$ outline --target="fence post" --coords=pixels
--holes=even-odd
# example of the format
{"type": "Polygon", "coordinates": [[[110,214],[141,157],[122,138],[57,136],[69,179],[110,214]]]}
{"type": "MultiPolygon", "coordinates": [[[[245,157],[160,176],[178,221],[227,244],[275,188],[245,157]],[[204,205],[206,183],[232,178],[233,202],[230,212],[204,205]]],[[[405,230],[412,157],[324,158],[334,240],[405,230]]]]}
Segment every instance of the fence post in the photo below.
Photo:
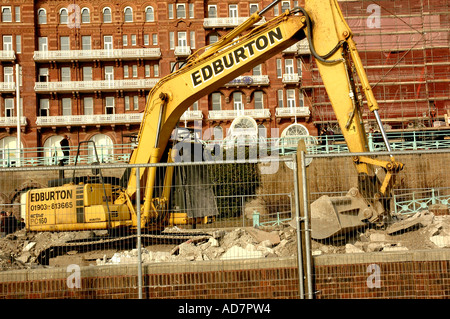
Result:
{"type": "Polygon", "coordinates": [[[310,232],[310,222],[309,213],[308,194],[306,170],[307,165],[305,160],[306,148],[304,140],[300,140],[297,149],[297,174],[298,176],[297,181],[299,193],[298,197],[300,217],[299,220],[299,227],[297,231],[302,237],[301,243],[302,245],[302,259],[303,263],[302,266],[306,274],[305,278],[302,278],[307,288],[306,293],[309,299],[313,299],[312,266],[311,241],[310,232]]]}
{"type": "Polygon", "coordinates": [[[140,176],[139,167],[136,167],[136,202],[137,224],[137,238],[138,260],[138,293],[139,299],[142,299],[142,266],[141,243],[141,218],[140,195],[140,176]]]}

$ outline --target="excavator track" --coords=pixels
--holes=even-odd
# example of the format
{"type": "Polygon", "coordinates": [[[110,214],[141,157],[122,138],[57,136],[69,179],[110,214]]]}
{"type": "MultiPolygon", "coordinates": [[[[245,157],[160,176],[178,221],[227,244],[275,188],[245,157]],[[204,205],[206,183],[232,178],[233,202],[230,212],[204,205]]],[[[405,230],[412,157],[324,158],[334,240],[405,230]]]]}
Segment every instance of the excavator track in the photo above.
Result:
{"type": "Polygon", "coordinates": [[[203,232],[180,232],[157,234],[140,234],[142,235],[132,234],[123,236],[103,238],[100,237],[92,239],[70,241],[63,243],[59,243],[48,247],[41,251],[36,259],[40,265],[48,265],[50,259],[74,250],[85,252],[88,251],[98,250],[112,248],[129,248],[134,247],[139,235],[141,237],[141,241],[147,244],[156,243],[174,244],[187,241],[194,242],[206,241],[213,236],[211,234],[203,232]]]}

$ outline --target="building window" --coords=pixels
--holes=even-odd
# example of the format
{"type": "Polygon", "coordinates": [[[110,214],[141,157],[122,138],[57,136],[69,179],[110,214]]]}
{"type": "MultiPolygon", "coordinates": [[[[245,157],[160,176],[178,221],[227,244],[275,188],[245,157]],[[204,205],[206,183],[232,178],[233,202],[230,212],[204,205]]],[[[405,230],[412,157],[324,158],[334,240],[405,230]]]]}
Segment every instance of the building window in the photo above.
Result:
{"type": "Polygon", "coordinates": [[[16,6],[15,9],[15,22],[20,22],[21,20],[21,13],[20,6],[16,6]]]}
{"type": "Polygon", "coordinates": [[[39,9],[38,12],[38,24],[46,24],[47,22],[46,10],[44,9],[39,9]]]}
{"type": "Polygon", "coordinates": [[[124,78],[128,78],[129,76],[129,67],[128,65],[124,65],[124,78]]]}
{"type": "Polygon", "coordinates": [[[282,78],[282,63],[281,59],[276,59],[276,64],[277,76],[278,78],[282,78]]]}
{"type": "Polygon", "coordinates": [[[13,51],[12,35],[4,35],[3,38],[3,50],[6,51],[13,51]]]}
{"type": "Polygon", "coordinates": [[[12,98],[5,98],[5,117],[14,117],[14,99],[12,98]]]}
{"type": "Polygon", "coordinates": [[[4,74],[4,82],[10,83],[14,82],[14,78],[13,67],[11,66],[5,66],[3,70],[4,74]]]}
{"type": "Polygon", "coordinates": [[[232,18],[237,18],[238,16],[238,8],[237,4],[230,4],[229,7],[229,17],[232,18]]]}
{"type": "Polygon", "coordinates": [[[253,69],[253,75],[256,76],[261,76],[262,74],[262,65],[260,64],[256,66],[253,69]]]}
{"type": "Polygon", "coordinates": [[[3,7],[1,8],[2,12],[2,22],[12,22],[12,18],[11,7],[3,7]]]}
{"type": "Polygon", "coordinates": [[[91,36],[82,36],[82,50],[91,50],[91,36]]]}
{"type": "Polygon", "coordinates": [[[250,15],[251,15],[258,11],[259,8],[257,3],[251,3],[250,6],[250,15]]]}
{"type": "Polygon", "coordinates": [[[196,45],[195,44],[195,31],[190,31],[190,47],[193,49],[195,49],[196,45]]]}
{"type": "Polygon", "coordinates": [[[216,125],[213,129],[214,140],[223,140],[223,129],[219,124],[217,127],[216,125]]]}
{"type": "Polygon", "coordinates": [[[186,47],[187,45],[187,35],[185,31],[181,31],[183,32],[178,32],[177,36],[178,40],[178,46],[182,47],[186,47]]]}
{"type": "Polygon", "coordinates": [[[300,91],[298,92],[299,96],[299,107],[304,107],[304,97],[303,92],[300,91]]]}
{"type": "Polygon", "coordinates": [[[156,34],[152,34],[152,44],[154,45],[158,45],[158,35],[156,34]]]}
{"type": "Polygon", "coordinates": [[[184,18],[186,18],[186,9],[185,4],[176,4],[177,12],[177,19],[184,18]]]}
{"type": "Polygon", "coordinates": [[[255,92],[254,93],[254,108],[257,109],[263,109],[264,107],[263,96],[263,92],[261,91],[257,91],[255,92]]]}
{"type": "Polygon", "coordinates": [[[92,67],[83,67],[83,81],[92,81],[92,67]]]}
{"type": "Polygon", "coordinates": [[[49,99],[42,99],[40,100],[39,109],[39,116],[49,116],[49,99]]]}
{"type": "Polygon", "coordinates": [[[193,19],[195,17],[194,8],[194,3],[189,3],[189,18],[193,19]]]}
{"type": "Polygon", "coordinates": [[[103,23],[110,23],[112,22],[111,9],[109,7],[105,7],[103,10],[103,23]]]}
{"type": "Polygon", "coordinates": [[[115,112],[115,98],[113,97],[106,97],[105,100],[105,114],[114,114],[115,112]]]}
{"type": "Polygon", "coordinates": [[[302,75],[302,63],[301,59],[297,59],[297,71],[300,78],[302,75]]]}
{"type": "Polygon", "coordinates": [[[285,74],[294,74],[294,64],[293,59],[286,59],[285,62],[285,74]]]}
{"type": "Polygon", "coordinates": [[[173,4],[168,4],[168,17],[169,19],[173,19],[174,17],[173,8],[173,4]]]}
{"type": "Polygon", "coordinates": [[[172,50],[173,50],[175,45],[174,42],[175,41],[174,38],[174,32],[169,32],[169,49],[172,50]]]}
{"type": "Polygon", "coordinates": [[[60,11],[59,16],[59,20],[60,24],[67,24],[68,22],[68,14],[67,9],[63,8],[60,11]]]}
{"type": "Polygon", "coordinates": [[[38,40],[39,51],[47,51],[48,48],[47,43],[47,37],[39,37],[38,40]]]}
{"type": "Polygon", "coordinates": [[[21,35],[16,35],[16,53],[21,53],[21,35]]]}
{"type": "Polygon", "coordinates": [[[81,19],[82,23],[90,23],[90,13],[88,8],[83,8],[81,11],[81,19]]]}
{"type": "Polygon", "coordinates": [[[113,48],[113,37],[110,35],[106,35],[103,37],[104,45],[104,49],[107,50],[112,50],[113,48]]]}
{"type": "Polygon", "coordinates": [[[131,44],[132,46],[136,46],[137,42],[136,43],[137,39],[136,41],[136,36],[137,35],[133,34],[131,36],[131,44]]]}
{"type": "Polygon", "coordinates": [[[139,108],[139,101],[138,96],[133,96],[133,110],[138,110],[139,108]]]}
{"type": "Polygon", "coordinates": [[[65,51],[70,50],[70,40],[69,36],[61,36],[60,39],[60,49],[61,51],[65,51]]]}
{"type": "Polygon", "coordinates": [[[125,96],[124,98],[125,108],[126,111],[130,110],[130,98],[129,96],[125,96]]]}
{"type": "Polygon", "coordinates": [[[213,111],[217,111],[221,110],[221,93],[212,93],[211,96],[211,101],[212,109],[213,111]]]}
{"type": "Polygon", "coordinates": [[[283,92],[283,90],[279,90],[277,91],[278,99],[278,107],[282,108],[283,106],[284,108],[283,92]]]}
{"type": "Polygon", "coordinates": [[[48,82],[49,73],[48,68],[39,68],[39,77],[38,81],[41,82],[48,82]]]}
{"type": "Polygon", "coordinates": [[[154,77],[159,77],[159,65],[157,64],[156,63],[153,67],[154,77]]]}
{"type": "Polygon", "coordinates": [[[287,95],[287,107],[290,108],[294,108],[296,107],[295,96],[295,90],[291,89],[290,89],[286,91],[287,95]]]}
{"type": "Polygon", "coordinates": [[[217,34],[210,34],[208,37],[208,44],[212,44],[217,42],[219,37],[217,34]]]}
{"type": "Polygon", "coordinates": [[[83,97],[84,111],[84,115],[92,115],[94,114],[93,109],[93,98],[91,97],[85,97],[84,99],[83,97]]]}
{"type": "Polygon", "coordinates": [[[285,11],[290,9],[290,2],[288,1],[282,1],[281,8],[282,13],[286,12],[285,11]]]}
{"type": "Polygon", "coordinates": [[[153,22],[154,20],[154,11],[153,7],[147,7],[145,10],[146,23],[147,22],[153,22]]]}
{"type": "Polygon", "coordinates": [[[145,66],[145,77],[151,77],[151,71],[150,66],[151,65],[147,64],[145,66]]]}
{"type": "Polygon", "coordinates": [[[127,35],[123,35],[123,40],[122,38],[123,44],[123,46],[128,46],[128,36],[127,35]]]}
{"type": "Polygon", "coordinates": [[[241,92],[234,92],[233,95],[233,104],[234,110],[241,111],[243,111],[242,94],[241,92]]]}
{"type": "Polygon", "coordinates": [[[68,116],[72,115],[72,109],[71,98],[62,98],[62,115],[64,116],[68,116]]]}
{"type": "Polygon", "coordinates": [[[62,82],[71,81],[71,76],[70,67],[62,67],[61,70],[61,80],[62,82]]]}
{"type": "Polygon", "coordinates": [[[143,37],[144,42],[144,45],[147,45],[145,46],[149,45],[149,34],[144,34],[144,39],[143,37]]]}
{"type": "Polygon", "coordinates": [[[104,70],[105,76],[105,80],[107,81],[111,81],[111,83],[114,79],[114,67],[112,66],[105,66],[104,70]]]}
{"type": "Polygon", "coordinates": [[[132,75],[135,79],[138,75],[138,70],[137,65],[133,65],[132,68],[132,75]]]}
{"type": "Polygon", "coordinates": [[[208,18],[217,18],[217,6],[215,5],[208,5],[208,18]]]}
{"type": "Polygon", "coordinates": [[[133,22],[133,12],[131,7],[126,7],[124,10],[124,21],[127,22],[133,22]]]}

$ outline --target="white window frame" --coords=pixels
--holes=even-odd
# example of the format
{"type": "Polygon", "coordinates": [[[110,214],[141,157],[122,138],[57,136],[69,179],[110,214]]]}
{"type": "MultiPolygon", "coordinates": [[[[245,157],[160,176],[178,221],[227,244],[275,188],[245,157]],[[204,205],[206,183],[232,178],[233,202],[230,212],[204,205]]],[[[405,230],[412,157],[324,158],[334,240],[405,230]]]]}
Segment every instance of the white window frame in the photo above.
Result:
{"type": "Polygon", "coordinates": [[[38,24],[47,24],[47,14],[45,9],[41,8],[37,10],[38,24]],[[39,15],[42,13],[43,13],[43,15],[39,15]]]}
{"type": "Polygon", "coordinates": [[[217,5],[208,5],[208,18],[217,18],[217,5]],[[211,14],[211,9],[213,9],[213,14],[211,14]]]}
{"type": "Polygon", "coordinates": [[[105,100],[105,114],[115,114],[115,100],[114,96],[106,96],[104,102],[105,100]],[[112,111],[112,113],[108,113],[109,111],[110,108],[112,111]]]}
{"type": "Polygon", "coordinates": [[[15,115],[14,98],[6,98],[4,99],[5,113],[5,117],[14,117],[15,115]]]}
{"type": "Polygon", "coordinates": [[[168,6],[168,19],[174,19],[174,7],[172,3],[169,3],[168,6]]]}
{"type": "Polygon", "coordinates": [[[243,93],[241,92],[233,92],[232,96],[233,98],[233,109],[237,111],[242,111],[244,110],[243,97],[243,93]]]}
{"type": "Polygon", "coordinates": [[[13,39],[12,35],[3,35],[3,51],[13,51],[13,39]]]}
{"type": "Polygon", "coordinates": [[[176,15],[177,19],[185,19],[186,17],[186,5],[184,3],[178,4],[177,2],[176,7],[176,15]],[[183,8],[180,10],[182,10],[180,13],[179,8],[183,8]]]}
{"type": "Polygon", "coordinates": [[[158,34],[154,33],[152,35],[152,45],[158,45],[158,34]]]}
{"type": "Polygon", "coordinates": [[[93,76],[92,69],[93,71],[92,67],[88,66],[84,66],[83,69],[83,81],[92,81],[93,77],[91,76],[93,76]]]}
{"type": "Polygon", "coordinates": [[[92,43],[91,36],[83,36],[81,37],[82,39],[82,50],[91,50],[92,48],[92,43]],[[87,40],[89,40],[88,47],[89,48],[85,47],[87,44],[85,40],[89,39],[87,40]]]}
{"type": "Polygon", "coordinates": [[[104,50],[109,50],[107,51],[113,50],[113,36],[111,35],[105,35],[103,36],[104,50]]]}
{"type": "Polygon", "coordinates": [[[4,76],[3,74],[4,82],[7,83],[11,83],[15,82],[14,77],[14,67],[10,66],[5,66],[4,65],[3,70],[4,76]]]}
{"type": "Polygon", "coordinates": [[[59,12],[59,23],[62,24],[68,24],[68,10],[65,8],[61,8],[59,12]],[[63,19],[64,17],[64,21],[63,19]]]}
{"type": "Polygon", "coordinates": [[[137,78],[138,76],[138,69],[136,64],[134,65],[132,65],[132,76],[133,78],[137,78]]]}
{"type": "Polygon", "coordinates": [[[110,7],[104,7],[102,11],[102,19],[103,23],[112,23],[112,12],[110,7]],[[105,17],[109,17],[109,21],[106,19],[105,18],[105,17]],[[106,14],[105,13],[106,11],[110,12],[106,14]]]}
{"type": "Polygon", "coordinates": [[[149,64],[146,64],[144,68],[145,73],[145,77],[149,78],[150,76],[151,78],[151,69],[149,64]]]}
{"type": "Polygon", "coordinates": [[[170,50],[174,50],[175,48],[175,33],[172,31],[170,31],[169,34],[169,48],[170,50]]]}
{"type": "Polygon", "coordinates": [[[155,12],[153,7],[151,6],[149,6],[145,8],[145,16],[146,22],[153,22],[155,21],[154,14],[155,12]],[[150,17],[148,16],[149,14],[150,16],[150,17]]]}
{"type": "Polygon", "coordinates": [[[257,109],[264,109],[264,95],[263,91],[255,91],[254,94],[254,108],[257,109]]]}
{"type": "Polygon", "coordinates": [[[128,46],[128,37],[127,35],[123,35],[122,38],[122,45],[124,46],[128,46]]]}
{"type": "Polygon", "coordinates": [[[83,111],[84,115],[93,115],[94,113],[94,101],[93,97],[84,97],[83,100],[83,111]]]}
{"type": "Polygon", "coordinates": [[[159,77],[159,64],[154,64],[153,67],[153,71],[154,77],[157,77],[155,78],[159,77]]]}
{"type": "Polygon", "coordinates": [[[21,35],[16,35],[15,39],[16,41],[16,48],[15,52],[19,54],[22,53],[22,39],[21,35]]]}
{"type": "Polygon", "coordinates": [[[212,110],[216,111],[216,110],[220,111],[222,108],[222,98],[221,93],[217,92],[215,92],[211,94],[211,104],[212,110]]]}
{"type": "Polygon", "coordinates": [[[124,22],[129,23],[129,22],[133,22],[134,19],[133,14],[133,9],[129,6],[128,6],[124,8],[124,22]],[[131,21],[130,18],[130,13],[131,15],[131,21]],[[129,13],[126,12],[129,10],[129,13]]]}
{"type": "Polygon", "coordinates": [[[124,74],[124,78],[129,78],[129,67],[128,65],[124,65],[123,68],[124,74]]]}
{"type": "Polygon", "coordinates": [[[39,116],[50,116],[50,112],[49,111],[50,107],[49,103],[49,99],[40,99],[39,106],[39,116]],[[44,113],[45,110],[45,115],[44,113]]]}
{"type": "Polygon", "coordinates": [[[295,108],[296,106],[295,89],[290,89],[286,90],[286,98],[287,104],[286,102],[286,107],[291,108],[295,108]]]}
{"type": "Polygon", "coordinates": [[[66,82],[71,81],[71,71],[70,67],[61,67],[61,82],[66,82]]]}
{"type": "Polygon", "coordinates": [[[39,51],[48,51],[48,38],[46,37],[38,37],[38,41],[39,51]]]}
{"type": "Polygon", "coordinates": [[[190,31],[190,45],[191,49],[195,49],[196,45],[194,44],[196,43],[195,38],[195,31],[190,31]]]}
{"type": "Polygon", "coordinates": [[[66,51],[70,50],[70,37],[68,36],[60,36],[60,50],[62,51],[66,51]]]}
{"type": "Polygon", "coordinates": [[[49,72],[48,68],[39,68],[39,76],[38,81],[41,82],[48,82],[49,80],[49,72]]]}
{"type": "Polygon", "coordinates": [[[285,74],[290,74],[290,75],[294,74],[294,59],[285,59],[285,74]]]}
{"type": "Polygon", "coordinates": [[[21,22],[21,13],[20,6],[15,6],[15,22],[21,22]]]}
{"type": "Polygon", "coordinates": [[[2,18],[1,22],[12,22],[12,13],[11,6],[2,6],[1,9],[2,16],[0,17],[2,18]],[[8,13],[7,11],[9,11],[9,15],[8,13]]]}
{"type": "Polygon", "coordinates": [[[90,12],[89,8],[85,7],[83,8],[82,8],[80,12],[81,12],[81,22],[84,23],[90,23],[90,12]],[[87,11],[87,16],[86,14],[87,11]]]}
{"type": "Polygon", "coordinates": [[[128,95],[124,97],[125,110],[128,111],[130,110],[130,98],[128,95]]]}
{"type": "Polygon", "coordinates": [[[188,4],[189,8],[189,18],[193,19],[194,17],[195,19],[195,16],[194,3],[190,3],[188,4]]]}
{"type": "Polygon", "coordinates": [[[180,31],[178,32],[177,33],[177,42],[178,46],[182,47],[186,47],[187,45],[187,32],[185,31],[180,31]]]}
{"type": "Polygon", "coordinates": [[[62,115],[64,116],[68,116],[72,115],[72,99],[70,98],[62,98],[61,101],[61,107],[62,115]]]}
{"type": "Polygon", "coordinates": [[[283,108],[284,106],[283,90],[278,90],[277,93],[277,97],[278,107],[283,108]]]}
{"type": "Polygon", "coordinates": [[[136,34],[132,34],[131,37],[131,44],[132,46],[136,46],[137,44],[137,38],[136,34]]]}
{"type": "Polygon", "coordinates": [[[136,95],[134,96],[133,97],[133,110],[138,110],[139,108],[139,99],[137,95],[136,95]]]}
{"type": "Polygon", "coordinates": [[[254,12],[258,12],[259,10],[259,4],[257,3],[250,3],[249,6],[249,11],[251,16],[254,12]]]}

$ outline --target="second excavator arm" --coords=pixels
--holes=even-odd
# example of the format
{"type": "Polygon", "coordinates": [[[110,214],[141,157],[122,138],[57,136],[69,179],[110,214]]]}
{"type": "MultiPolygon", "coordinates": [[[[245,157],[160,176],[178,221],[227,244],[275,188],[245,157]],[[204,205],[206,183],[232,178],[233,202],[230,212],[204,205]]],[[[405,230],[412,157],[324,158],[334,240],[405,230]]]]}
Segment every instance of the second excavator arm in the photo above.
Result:
{"type": "MultiPolygon", "coordinates": [[[[361,113],[362,104],[357,95],[358,88],[353,78],[352,67],[356,69],[371,112],[378,108],[354,44],[351,31],[343,17],[336,0],[305,0],[305,8],[296,8],[250,30],[250,26],[261,19],[261,15],[279,1],[273,2],[270,6],[254,14],[248,20],[224,37],[221,41],[202,51],[198,51],[191,56],[183,67],[160,80],[150,91],[138,137],[138,145],[131,156],[130,164],[159,163],[173,131],[183,113],[198,99],[213,92],[238,76],[308,36],[311,49],[338,121],[351,152],[368,152],[366,135],[362,124],[361,113]]],[[[365,187],[370,207],[374,207],[369,220],[374,221],[385,212],[385,207],[379,204],[379,198],[387,194],[392,183],[392,174],[379,184],[372,168],[374,164],[397,169],[402,166],[393,159],[384,162],[358,157],[354,161],[362,181],[371,187],[365,187]]],[[[152,167],[140,170],[141,186],[145,186],[142,226],[150,220],[157,218],[159,213],[153,204],[153,189],[155,182],[156,168],[152,167]]],[[[136,171],[132,168],[126,189],[117,201],[126,202],[132,211],[131,201],[136,191],[136,171]]]]}

